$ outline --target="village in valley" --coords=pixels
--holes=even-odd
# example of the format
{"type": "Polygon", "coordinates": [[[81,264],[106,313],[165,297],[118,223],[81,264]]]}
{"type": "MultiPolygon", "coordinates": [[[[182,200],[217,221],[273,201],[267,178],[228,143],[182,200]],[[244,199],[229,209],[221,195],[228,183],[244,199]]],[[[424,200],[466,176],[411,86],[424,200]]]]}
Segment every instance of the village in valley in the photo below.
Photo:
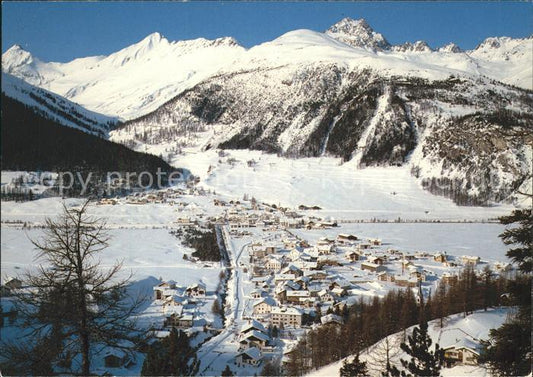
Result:
{"type": "MultiPolygon", "coordinates": [[[[186,190],[171,189],[153,194],[127,197],[124,202],[131,204],[166,203],[176,208],[177,215],[173,227],[206,229],[213,226],[219,239],[221,252],[228,255],[221,261],[225,266],[218,292],[209,292],[201,281],[187,286],[180,285],[179,277],[163,281],[153,287],[152,311],[160,311],[161,321],[152,324],[161,337],[171,326],[193,332],[209,333],[198,339],[209,339],[199,351],[201,363],[200,373],[210,374],[217,373],[216,365],[230,365],[234,373],[247,375],[260,372],[265,363],[271,362],[282,366],[287,363],[293,344],[309,329],[319,326],[336,326],[343,323],[343,313],[361,298],[383,297],[390,290],[411,289],[417,298],[430,296],[440,282],[450,284],[457,280],[461,270],[466,266],[472,266],[480,276],[483,268],[490,267],[495,274],[512,274],[512,267],[508,262],[486,261],[475,255],[449,255],[446,250],[435,252],[402,250],[387,241],[385,233],[382,238],[368,238],[350,231],[351,224],[320,217],[320,211],[303,205],[294,210],[259,202],[246,196],[241,200],[227,201],[214,197],[210,203],[215,211],[203,210],[200,206],[177,199],[186,196],[202,196],[209,199],[210,194],[191,187],[186,190]],[[212,349],[205,345],[223,343],[224,352],[201,352],[212,349]]],[[[465,364],[476,365],[480,344],[474,340],[466,343],[441,344],[446,350],[448,365],[465,364]]],[[[103,199],[99,204],[108,205],[110,200],[103,199]]]]}
{"type": "MultiPolygon", "coordinates": [[[[139,318],[139,322],[159,338],[167,336],[172,328],[183,330],[191,337],[193,346],[198,348],[198,375],[220,374],[226,365],[237,375],[259,375],[266,364],[275,365],[282,373],[296,344],[310,329],[329,326],[336,327],[342,325],[349,307],[359,301],[380,297],[393,290],[411,290],[418,300],[430,297],[440,284],[453,284],[465,266],[471,266],[480,277],[484,269],[490,268],[495,276],[513,274],[513,267],[508,263],[473,255],[450,253],[444,248],[436,251],[404,249],[389,240],[387,231],[378,237],[368,236],[361,226],[401,226],[398,220],[379,222],[370,219],[354,221],[321,216],[321,207],[302,205],[294,209],[265,203],[247,195],[238,200],[227,198],[193,184],[149,192],[137,192],[124,197],[99,199],[92,207],[93,213],[109,219],[109,228],[116,232],[137,231],[143,227],[132,215],[139,209],[155,215],[155,224],[143,226],[164,232],[182,248],[181,261],[167,259],[160,263],[186,263],[188,273],[174,275],[164,268],[155,269],[148,281],[149,304],[139,318]],[[216,259],[208,260],[200,257],[183,239],[192,234],[214,238],[216,259]]],[[[441,344],[445,348],[448,365],[476,365],[480,346],[479,339],[441,344]]],[[[143,363],[118,350],[109,349],[102,353],[99,371],[103,373],[129,373],[143,363]]],[[[21,213],[7,209],[3,225],[15,229],[39,229],[39,221],[14,220],[21,213]]],[[[4,309],[5,325],[16,327],[16,314],[4,309]]],[[[4,282],[3,290],[20,289],[21,282],[15,278],[4,282]]],[[[138,248],[150,246],[142,241],[138,248]]],[[[3,304],[10,300],[6,295],[3,304]]]]}

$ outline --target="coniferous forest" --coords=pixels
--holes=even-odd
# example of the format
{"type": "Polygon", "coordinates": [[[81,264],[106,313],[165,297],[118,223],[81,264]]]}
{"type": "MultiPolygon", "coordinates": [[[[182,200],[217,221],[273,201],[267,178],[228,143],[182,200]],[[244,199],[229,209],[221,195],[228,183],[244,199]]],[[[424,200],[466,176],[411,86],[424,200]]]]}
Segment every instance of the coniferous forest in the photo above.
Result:
{"type": "Polygon", "coordinates": [[[170,164],[155,156],[133,151],[125,146],[108,141],[73,128],[66,127],[42,116],[23,104],[2,94],[1,100],[2,118],[1,140],[2,160],[2,170],[49,171],[111,172],[115,171],[134,172],[150,172],[155,176],[158,167],[164,172],[172,171],[170,164]]]}

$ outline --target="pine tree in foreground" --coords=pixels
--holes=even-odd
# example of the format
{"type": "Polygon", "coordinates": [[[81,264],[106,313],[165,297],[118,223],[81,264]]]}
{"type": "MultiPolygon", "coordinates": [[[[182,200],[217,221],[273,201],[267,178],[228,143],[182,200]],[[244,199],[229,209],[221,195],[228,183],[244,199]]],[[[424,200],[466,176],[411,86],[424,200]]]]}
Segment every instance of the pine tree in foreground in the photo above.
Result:
{"type": "Polygon", "coordinates": [[[141,371],[141,375],[146,376],[188,376],[196,374],[198,365],[195,351],[190,345],[190,338],[185,332],[173,328],[168,336],[154,343],[150,346],[141,371]]]}
{"type": "Polygon", "coordinates": [[[349,362],[345,359],[342,366],[340,370],[340,377],[359,377],[359,376],[363,377],[368,375],[368,370],[365,362],[361,362],[359,358],[359,354],[356,354],[353,360],[349,362]]]}
{"type": "Polygon", "coordinates": [[[221,375],[223,377],[229,377],[234,376],[233,372],[232,371],[229,366],[230,365],[226,365],[226,366],[221,375]]]}
{"type": "MultiPolygon", "coordinates": [[[[402,343],[400,346],[402,350],[412,357],[409,361],[401,359],[402,366],[410,373],[415,376],[439,376],[444,360],[444,350],[440,348],[436,343],[434,351],[430,351],[432,340],[428,333],[428,326],[427,322],[423,322],[419,326],[414,328],[412,335],[408,337],[408,344],[402,343]]],[[[393,375],[399,375],[398,371],[395,367],[393,375]]],[[[401,375],[409,375],[402,371],[401,375]]]]}
{"type": "Polygon", "coordinates": [[[512,304],[519,309],[499,328],[490,330],[490,339],[483,343],[483,349],[478,362],[486,363],[492,374],[500,376],[514,376],[531,374],[533,362],[533,354],[531,350],[531,295],[533,252],[533,215],[531,209],[514,211],[510,216],[506,216],[499,218],[502,224],[513,226],[505,230],[500,236],[505,244],[516,246],[507,252],[507,256],[518,265],[519,270],[522,274],[517,275],[515,279],[509,283],[509,291],[511,295],[512,304]]]}

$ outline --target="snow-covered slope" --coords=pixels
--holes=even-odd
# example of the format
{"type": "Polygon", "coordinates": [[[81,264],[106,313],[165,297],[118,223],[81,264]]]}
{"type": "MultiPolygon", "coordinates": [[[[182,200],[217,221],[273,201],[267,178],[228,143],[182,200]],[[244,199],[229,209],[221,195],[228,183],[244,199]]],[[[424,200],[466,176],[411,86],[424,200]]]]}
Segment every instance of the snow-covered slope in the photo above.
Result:
{"type": "Polygon", "coordinates": [[[107,138],[109,131],[117,122],[117,118],[102,115],[86,109],[79,105],[51,92],[37,87],[9,74],[2,72],[2,93],[8,97],[15,99],[23,104],[32,108],[37,113],[62,125],[78,129],[91,134],[102,137],[107,138]]]}
{"type": "MultiPolygon", "coordinates": [[[[438,343],[441,348],[465,345],[475,349],[479,347],[481,340],[488,340],[490,330],[501,326],[507,318],[510,310],[506,308],[500,309],[490,309],[486,312],[479,311],[464,317],[460,314],[447,317],[443,328],[439,327],[438,320],[430,322],[428,332],[432,339],[433,344],[438,343]]],[[[359,359],[367,363],[369,376],[380,376],[386,368],[386,347],[385,338],[374,345],[362,351],[359,359]]],[[[452,368],[444,368],[440,371],[443,376],[487,376],[491,374],[481,366],[458,365],[452,368]]],[[[400,349],[399,345],[402,341],[402,333],[398,333],[388,337],[389,353],[392,364],[401,368],[400,359],[409,359],[408,355],[400,349]]],[[[308,377],[339,376],[344,359],[307,374],[308,377]]],[[[353,360],[350,355],[348,361],[353,360]]],[[[413,328],[408,330],[411,332],[413,328]]]]}
{"type": "Polygon", "coordinates": [[[223,73],[191,88],[148,115],[126,123],[111,134],[111,139],[140,150],[167,143],[169,154],[179,153],[181,149],[195,146],[203,150],[214,148],[233,149],[256,149],[291,157],[315,157],[326,155],[342,157],[356,168],[367,166],[411,165],[413,173],[433,193],[450,196],[460,204],[484,204],[509,200],[513,191],[531,177],[531,155],[528,144],[532,136],[528,129],[533,115],[531,94],[486,79],[451,75],[440,68],[428,65],[421,71],[418,65],[391,57],[401,64],[389,64],[390,70],[370,68],[374,65],[390,63],[367,51],[348,47],[336,48],[337,42],[322,34],[309,31],[296,31],[255,49],[282,51],[279,56],[262,52],[263,59],[255,61],[257,69],[223,73]],[[307,60],[319,51],[328,59],[310,64],[307,60]],[[298,56],[287,53],[298,45],[298,56]],[[361,69],[362,60],[368,67],[361,69]]]}

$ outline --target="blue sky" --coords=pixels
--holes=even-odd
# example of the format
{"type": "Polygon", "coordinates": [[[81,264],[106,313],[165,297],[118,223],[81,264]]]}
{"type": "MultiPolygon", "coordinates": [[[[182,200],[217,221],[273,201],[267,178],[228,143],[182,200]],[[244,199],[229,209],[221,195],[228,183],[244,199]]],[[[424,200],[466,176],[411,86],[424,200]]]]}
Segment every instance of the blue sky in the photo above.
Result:
{"type": "Polygon", "coordinates": [[[380,32],[393,44],[424,39],[434,48],[453,41],[466,50],[473,48],[488,36],[526,37],[533,34],[533,2],[497,2],[248,2],[80,2],[2,2],[2,52],[17,43],[44,61],[68,61],[77,57],[108,54],[140,40],[150,33],[158,31],[170,40],[232,36],[247,48],[275,38],[290,30],[305,28],[317,31],[323,31],[343,17],[365,18],[376,31],[380,32]]]}

